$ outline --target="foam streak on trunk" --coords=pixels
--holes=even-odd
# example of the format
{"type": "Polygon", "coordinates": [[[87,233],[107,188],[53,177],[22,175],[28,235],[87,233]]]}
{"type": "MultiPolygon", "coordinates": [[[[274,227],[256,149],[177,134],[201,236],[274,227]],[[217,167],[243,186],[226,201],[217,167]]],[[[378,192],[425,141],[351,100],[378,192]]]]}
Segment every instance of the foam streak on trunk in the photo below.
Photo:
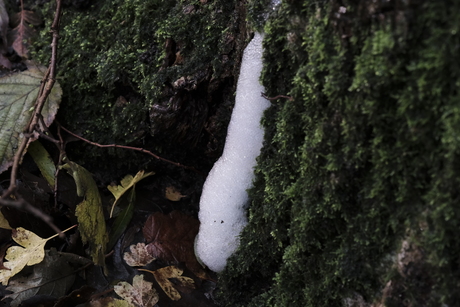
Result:
{"type": "Polygon", "coordinates": [[[235,251],[239,243],[238,236],[247,222],[245,210],[248,200],[247,189],[251,187],[254,175],[253,170],[263,142],[263,130],[260,123],[264,110],[271,104],[260,95],[265,90],[259,82],[262,66],[262,42],[263,36],[257,32],[245,50],[237,86],[236,100],[229,127],[223,154],[215,164],[210,172],[204,185],[200,203],[199,217],[201,224],[195,247],[197,257],[212,270],[218,272],[222,271],[225,267],[227,258],[235,251]]]}

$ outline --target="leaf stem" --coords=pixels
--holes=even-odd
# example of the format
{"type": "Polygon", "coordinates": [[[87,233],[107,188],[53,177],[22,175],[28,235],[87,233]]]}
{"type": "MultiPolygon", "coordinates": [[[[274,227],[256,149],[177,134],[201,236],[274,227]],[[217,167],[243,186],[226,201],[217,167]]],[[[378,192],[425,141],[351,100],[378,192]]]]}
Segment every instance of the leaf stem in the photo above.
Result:
{"type": "Polygon", "coordinates": [[[59,236],[65,232],[66,232],[71,229],[75,228],[78,225],[76,224],[72,226],[52,236],[47,239],[47,240],[51,240],[51,239],[56,237],[59,236]]]}

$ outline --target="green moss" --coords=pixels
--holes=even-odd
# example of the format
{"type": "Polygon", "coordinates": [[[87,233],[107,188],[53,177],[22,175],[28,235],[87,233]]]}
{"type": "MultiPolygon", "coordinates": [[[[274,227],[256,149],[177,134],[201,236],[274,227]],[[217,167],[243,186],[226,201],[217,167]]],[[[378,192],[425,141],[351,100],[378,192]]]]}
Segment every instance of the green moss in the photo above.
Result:
{"type": "MultiPolygon", "coordinates": [[[[171,89],[173,83],[181,77],[202,76],[197,91],[205,92],[205,119],[213,116],[219,104],[225,104],[231,109],[234,87],[234,75],[237,75],[242,48],[237,48],[243,44],[246,36],[241,30],[240,22],[242,11],[238,11],[234,1],[179,1],[106,0],[94,2],[89,8],[79,9],[64,7],[60,34],[58,64],[59,80],[64,92],[63,101],[59,115],[61,121],[69,128],[96,142],[107,144],[132,144],[149,147],[157,152],[171,152],[171,131],[159,131],[153,128],[157,119],[149,116],[152,105],[168,104],[168,100],[177,93],[171,89]],[[178,50],[184,61],[177,64],[168,61],[168,57],[175,56],[178,50]],[[165,46],[167,39],[173,39],[177,47],[169,49],[165,46]],[[150,145],[145,143],[151,134],[154,138],[150,145]],[[212,79],[214,87],[209,89],[212,79]]],[[[88,163],[89,158],[97,158],[95,165],[103,165],[107,158],[99,159],[107,153],[121,165],[132,160],[138,165],[144,162],[125,152],[100,150],[82,145],[71,150],[88,163]]],[[[47,64],[49,57],[49,27],[54,14],[52,4],[47,4],[41,10],[47,21],[32,54],[35,59],[47,64]]],[[[169,158],[179,160],[191,155],[182,144],[177,144],[182,155],[171,154],[169,158]]],[[[205,140],[210,136],[200,127],[194,139],[205,140]]],[[[229,113],[221,121],[228,121],[229,113]]],[[[224,129],[218,133],[226,135],[224,129]]]]}
{"type": "Polygon", "coordinates": [[[460,6],[452,1],[382,4],[365,2],[307,1],[284,1],[280,8],[265,26],[265,66],[262,79],[269,95],[292,95],[295,101],[277,100],[267,112],[263,121],[266,128],[265,145],[259,158],[249,215],[249,226],[242,232],[240,249],[230,260],[226,270],[220,276],[220,300],[227,306],[344,306],[345,299],[360,295],[368,302],[379,301],[386,282],[400,283],[401,278],[390,274],[395,257],[408,230],[417,230],[417,244],[426,253],[425,264],[417,266],[427,278],[404,278],[401,287],[386,299],[389,306],[403,290],[406,303],[457,306],[460,301],[458,293],[460,240],[456,233],[460,227],[458,199],[460,145],[458,141],[459,123],[458,91],[460,70],[455,51],[460,39],[458,31],[460,6]]]}

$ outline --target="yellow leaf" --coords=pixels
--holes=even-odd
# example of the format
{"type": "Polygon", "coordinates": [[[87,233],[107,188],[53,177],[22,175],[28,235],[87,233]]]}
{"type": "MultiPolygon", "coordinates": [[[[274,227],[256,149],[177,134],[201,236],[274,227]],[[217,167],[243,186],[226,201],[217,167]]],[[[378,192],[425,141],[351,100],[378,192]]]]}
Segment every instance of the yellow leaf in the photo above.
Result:
{"type": "Polygon", "coordinates": [[[121,185],[113,186],[108,186],[109,191],[113,194],[115,198],[115,202],[113,203],[112,208],[110,214],[110,218],[112,217],[115,206],[122,196],[132,187],[141,180],[145,178],[154,174],[154,172],[150,172],[145,174],[143,170],[142,170],[137,173],[135,177],[131,176],[133,175],[128,175],[124,177],[121,181],[121,185]]]}
{"type": "Polygon", "coordinates": [[[136,275],[133,279],[133,283],[132,285],[126,282],[120,282],[114,286],[114,291],[127,302],[137,307],[152,307],[158,302],[159,298],[157,291],[153,287],[152,283],[144,280],[143,275],[136,275]]]}
{"type": "Polygon", "coordinates": [[[0,213],[0,228],[7,229],[12,229],[10,225],[9,224],[9,223],[1,212],[0,213]]]}
{"type": "Polygon", "coordinates": [[[138,270],[149,272],[153,274],[156,280],[161,287],[168,296],[173,300],[180,300],[181,296],[178,291],[174,288],[174,284],[168,279],[172,278],[176,279],[182,286],[190,289],[194,289],[195,287],[193,279],[188,277],[182,276],[183,270],[175,266],[168,266],[155,271],[151,271],[143,269],[138,270]]]}
{"type": "Polygon", "coordinates": [[[84,197],[83,201],[76,207],[75,214],[79,223],[78,227],[80,231],[83,243],[89,243],[91,255],[94,263],[103,267],[106,273],[105,260],[105,256],[106,246],[108,242],[108,236],[99,192],[95,182],[91,174],[83,167],[73,162],[70,161],[62,166],[74,179],[77,187],[77,193],[80,197],[84,197]]]}
{"type": "Polygon", "coordinates": [[[174,201],[178,201],[182,198],[187,196],[186,195],[182,195],[176,188],[172,186],[168,186],[165,190],[165,197],[169,200],[174,201]]]}
{"type": "MultiPolygon", "coordinates": [[[[15,230],[13,230],[12,235],[13,240],[21,246],[12,246],[7,250],[5,259],[9,261],[2,264],[9,270],[0,270],[0,281],[3,285],[7,285],[10,278],[22,270],[26,265],[31,266],[40,263],[44,258],[45,254],[44,247],[47,241],[57,236],[57,234],[45,239],[38,236],[32,232],[20,227],[15,230]]],[[[72,228],[72,227],[66,230],[66,231],[72,228]]]]}

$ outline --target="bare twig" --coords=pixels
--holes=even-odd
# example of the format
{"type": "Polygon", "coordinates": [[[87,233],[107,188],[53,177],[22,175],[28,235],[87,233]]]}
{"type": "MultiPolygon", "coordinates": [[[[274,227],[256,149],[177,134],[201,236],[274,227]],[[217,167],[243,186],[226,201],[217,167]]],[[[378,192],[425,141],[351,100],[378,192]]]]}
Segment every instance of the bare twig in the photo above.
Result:
{"type": "MultiPolygon", "coordinates": [[[[65,156],[65,148],[64,150],[65,145],[61,134],[61,128],[58,124],[57,132],[59,139],[59,144],[58,142],[59,148],[59,153],[60,151],[58,163],[57,165],[60,166],[65,156]]],[[[55,176],[55,184],[53,190],[54,195],[55,207],[56,209],[58,206],[58,176],[61,168],[60,167],[56,167],[55,176]]]]}
{"type": "Polygon", "coordinates": [[[172,161],[161,157],[145,149],[141,148],[120,145],[114,144],[103,145],[86,139],[70,131],[58,123],[58,126],[65,131],[71,135],[85,142],[97,147],[102,148],[118,148],[127,149],[135,151],[138,151],[149,155],[157,159],[185,169],[189,169],[198,173],[202,175],[204,175],[193,167],[183,165],[177,162],[172,161]]]}
{"type": "Polygon", "coordinates": [[[33,116],[28,128],[33,130],[38,123],[41,116],[41,112],[46,101],[54,85],[55,81],[56,73],[57,51],[58,42],[59,38],[59,25],[61,13],[61,0],[56,0],[56,10],[52,26],[51,27],[52,36],[51,51],[51,59],[49,67],[46,75],[43,80],[44,85],[43,90],[38,97],[36,102],[33,116]]]}
{"type": "Polygon", "coordinates": [[[292,96],[280,95],[278,95],[274,97],[268,97],[265,93],[261,93],[261,96],[268,100],[272,101],[273,100],[279,99],[280,98],[284,98],[290,100],[288,101],[292,101],[294,100],[292,96]]]}
{"type": "Polygon", "coordinates": [[[19,198],[15,200],[7,199],[0,198],[0,205],[5,206],[9,206],[19,210],[21,209],[27,211],[40,219],[49,225],[55,232],[60,234],[60,237],[64,237],[61,231],[53,222],[51,217],[40,210],[33,206],[22,198],[19,198]]]}
{"type": "Polygon", "coordinates": [[[46,73],[42,80],[42,82],[37,99],[34,105],[34,110],[31,119],[22,136],[22,139],[14,157],[9,186],[0,199],[0,205],[4,205],[14,207],[18,209],[23,209],[37,216],[45,222],[54,230],[58,233],[60,233],[59,228],[52,223],[52,218],[31,205],[21,198],[17,193],[17,184],[16,184],[19,165],[26,149],[29,143],[39,134],[36,128],[38,125],[41,118],[41,112],[46,101],[55,83],[56,71],[57,50],[59,24],[61,13],[61,0],[56,0],[56,10],[51,30],[52,34],[51,53],[51,59],[50,64],[46,73]],[[11,194],[15,196],[16,200],[10,198],[11,194]]]}

